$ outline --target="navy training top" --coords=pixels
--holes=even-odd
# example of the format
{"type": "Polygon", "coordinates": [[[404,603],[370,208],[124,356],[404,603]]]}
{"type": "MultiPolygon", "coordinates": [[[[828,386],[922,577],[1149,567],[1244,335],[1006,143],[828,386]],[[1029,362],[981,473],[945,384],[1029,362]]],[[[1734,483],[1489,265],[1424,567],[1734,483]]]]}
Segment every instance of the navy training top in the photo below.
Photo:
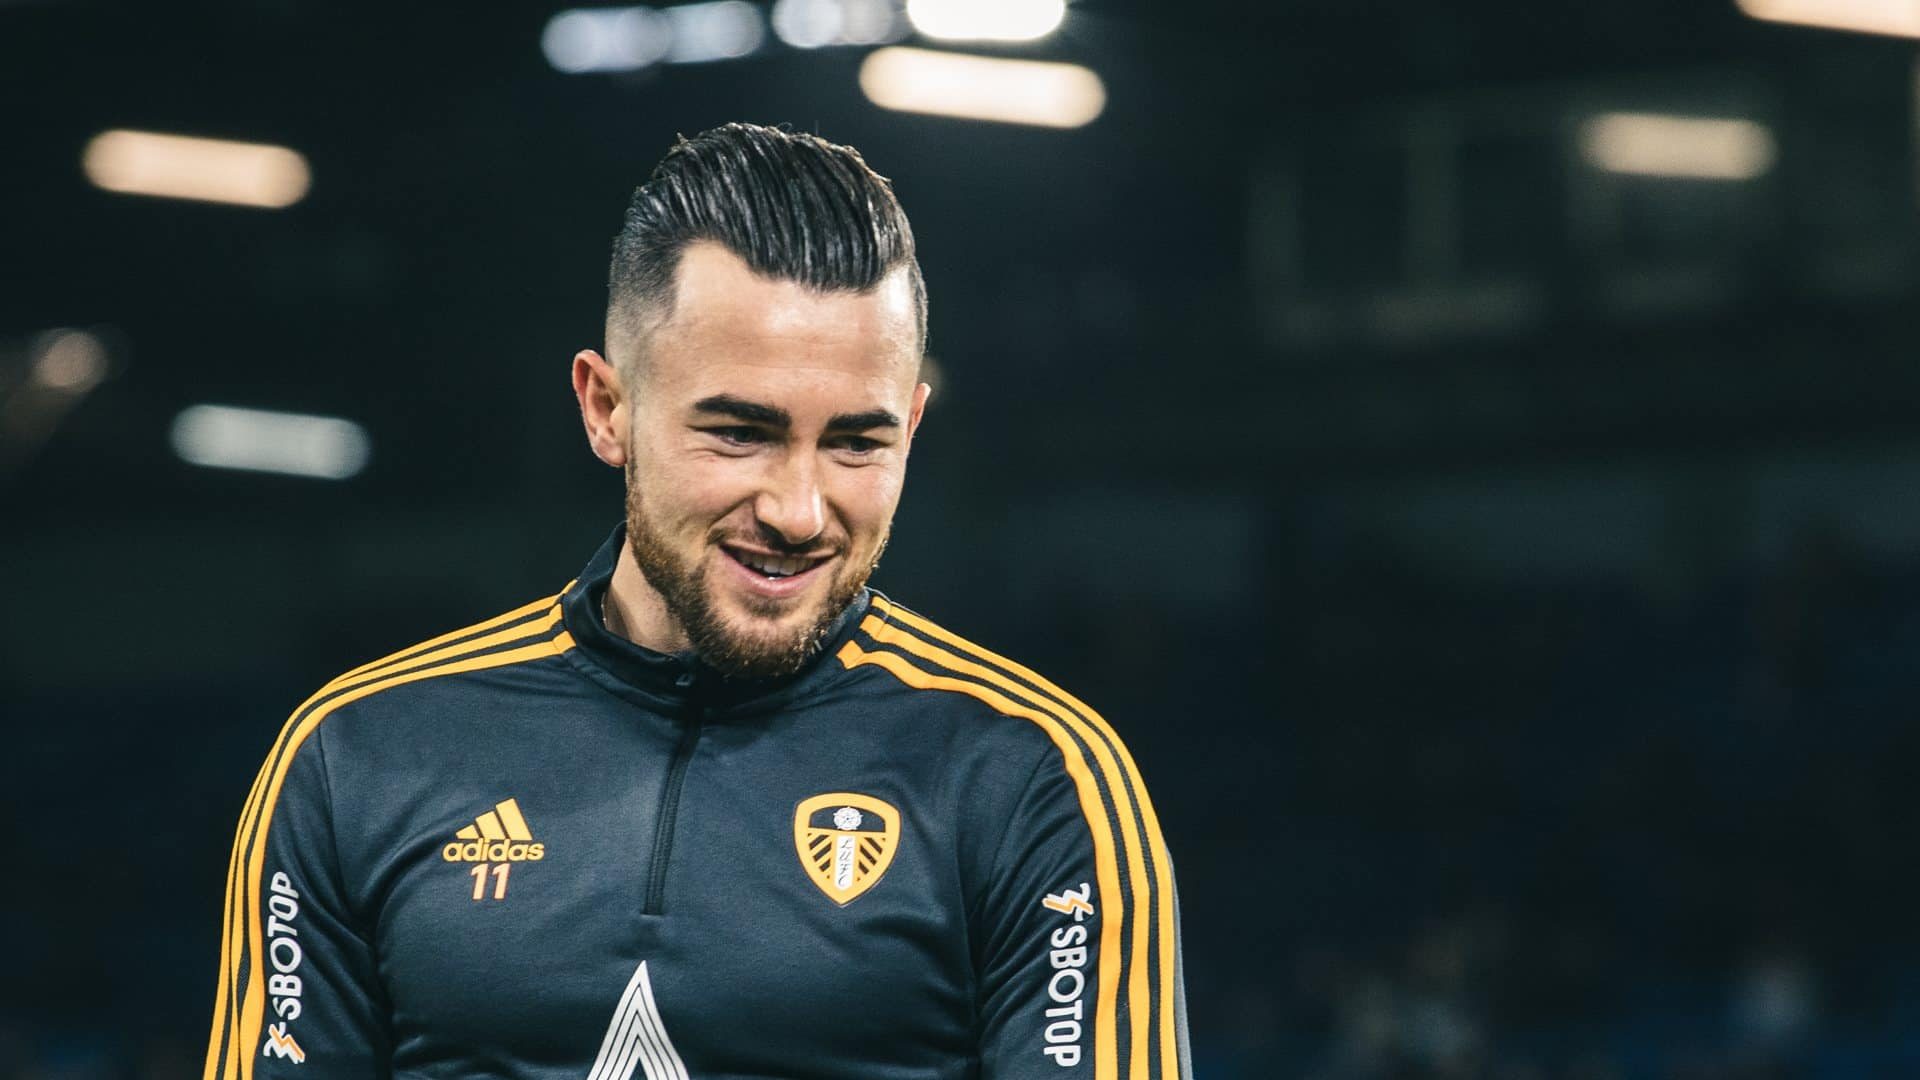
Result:
{"type": "Polygon", "coordinates": [[[1131,756],[1103,719],[1060,688],[871,591],[851,606],[817,659],[790,679],[728,680],[696,660],[652,652],[607,631],[600,611],[625,534],[618,529],[564,592],[347,672],[293,712],[261,769],[241,816],[230,865],[207,1079],[497,1076],[594,1080],[961,1080],[1190,1080],[1174,880],[1159,824],[1131,756]]]}

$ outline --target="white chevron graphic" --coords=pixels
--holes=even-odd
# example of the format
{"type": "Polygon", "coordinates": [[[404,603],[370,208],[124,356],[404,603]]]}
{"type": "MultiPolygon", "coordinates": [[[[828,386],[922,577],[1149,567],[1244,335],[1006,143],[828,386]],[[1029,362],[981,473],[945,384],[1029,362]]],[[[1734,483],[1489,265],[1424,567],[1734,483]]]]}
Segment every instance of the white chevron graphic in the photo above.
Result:
{"type": "Polygon", "coordinates": [[[646,963],[642,961],[632,976],[614,1013],[588,1080],[631,1080],[638,1065],[647,1080],[690,1080],[687,1071],[665,1030],[655,1002],[646,963]]]}

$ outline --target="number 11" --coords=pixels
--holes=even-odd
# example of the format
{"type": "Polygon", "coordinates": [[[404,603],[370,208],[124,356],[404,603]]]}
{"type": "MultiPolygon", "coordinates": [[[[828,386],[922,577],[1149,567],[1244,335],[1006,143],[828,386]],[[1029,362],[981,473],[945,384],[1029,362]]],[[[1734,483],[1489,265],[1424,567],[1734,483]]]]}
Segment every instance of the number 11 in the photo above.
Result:
{"type": "Polygon", "coordinates": [[[478,901],[485,899],[485,881],[490,869],[495,879],[495,886],[493,892],[493,899],[503,899],[507,890],[510,867],[509,863],[493,864],[482,864],[474,866],[469,872],[474,879],[472,899],[478,901]]]}

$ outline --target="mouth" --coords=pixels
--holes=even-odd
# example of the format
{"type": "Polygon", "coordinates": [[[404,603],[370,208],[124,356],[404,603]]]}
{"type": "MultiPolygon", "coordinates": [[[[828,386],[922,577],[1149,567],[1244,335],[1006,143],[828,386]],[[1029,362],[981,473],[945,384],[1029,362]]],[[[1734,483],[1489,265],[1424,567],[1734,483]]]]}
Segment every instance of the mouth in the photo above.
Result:
{"type": "Polygon", "coordinates": [[[739,577],[756,592],[776,596],[791,595],[806,587],[834,557],[831,553],[812,555],[791,556],[725,543],[719,546],[730,563],[740,572],[739,577]]]}

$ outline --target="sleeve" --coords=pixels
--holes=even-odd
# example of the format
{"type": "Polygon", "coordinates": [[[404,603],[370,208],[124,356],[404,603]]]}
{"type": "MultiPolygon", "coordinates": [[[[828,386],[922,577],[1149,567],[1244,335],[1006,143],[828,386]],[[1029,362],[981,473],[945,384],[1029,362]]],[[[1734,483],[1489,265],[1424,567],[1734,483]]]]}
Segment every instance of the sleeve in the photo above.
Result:
{"type": "Polygon", "coordinates": [[[1045,755],[1008,820],[979,909],[976,953],[983,1080],[1117,1080],[1142,1076],[1157,1080],[1190,1080],[1176,902],[1171,863],[1143,785],[1116,741],[1101,755],[1088,743],[1074,740],[1045,755]]]}
{"type": "Polygon", "coordinates": [[[231,854],[221,937],[221,969],[203,1080],[250,1080],[254,1077],[384,1077],[390,1075],[390,1038],[371,939],[349,911],[337,858],[323,746],[312,727],[296,715],[261,769],[243,810],[231,854]]]}

